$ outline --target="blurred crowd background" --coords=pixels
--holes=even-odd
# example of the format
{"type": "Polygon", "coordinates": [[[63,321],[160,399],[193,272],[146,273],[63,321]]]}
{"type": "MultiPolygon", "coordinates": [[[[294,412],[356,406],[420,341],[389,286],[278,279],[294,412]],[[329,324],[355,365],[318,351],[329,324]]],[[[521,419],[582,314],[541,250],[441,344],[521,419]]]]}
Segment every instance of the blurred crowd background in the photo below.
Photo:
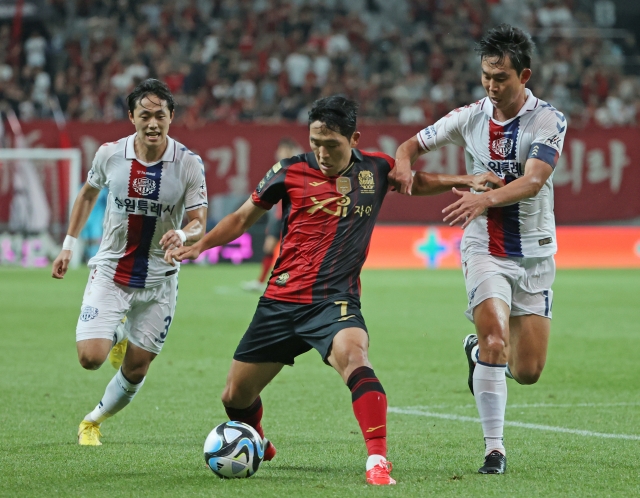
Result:
{"type": "Polygon", "coordinates": [[[108,122],[127,118],[126,96],[140,80],[153,76],[166,82],[174,93],[178,108],[177,121],[195,128],[209,121],[306,122],[309,105],[317,98],[340,92],[361,102],[361,121],[428,124],[454,108],[482,98],[479,60],[472,47],[486,29],[503,21],[529,30],[538,46],[530,87],[535,95],[552,103],[569,117],[573,127],[602,126],[637,126],[640,121],[640,62],[637,24],[629,24],[619,3],[611,0],[353,0],[338,1],[230,0],[36,0],[31,2],[13,1],[16,10],[0,24],[0,110],[11,107],[21,120],[50,119],[59,109],[67,119],[108,122]]]}

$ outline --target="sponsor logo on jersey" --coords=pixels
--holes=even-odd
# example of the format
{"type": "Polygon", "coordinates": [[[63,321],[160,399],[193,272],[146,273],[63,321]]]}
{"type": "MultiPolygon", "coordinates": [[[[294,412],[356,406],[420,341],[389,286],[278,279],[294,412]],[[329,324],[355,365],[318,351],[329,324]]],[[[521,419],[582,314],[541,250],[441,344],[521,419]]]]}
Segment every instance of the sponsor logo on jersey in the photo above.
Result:
{"type": "Polygon", "coordinates": [[[327,183],[327,181],[322,181],[324,182],[310,182],[309,186],[310,185],[314,187],[320,186],[321,185],[327,183]]]}
{"type": "Polygon", "coordinates": [[[80,318],[83,322],[87,322],[93,319],[98,316],[99,311],[97,308],[90,306],[87,305],[82,308],[80,318]]]}
{"type": "Polygon", "coordinates": [[[551,244],[553,241],[552,237],[546,237],[548,238],[540,239],[538,242],[539,246],[548,245],[546,244],[551,244]]]}
{"type": "Polygon", "coordinates": [[[146,196],[152,194],[156,189],[156,183],[154,180],[144,177],[140,178],[136,178],[133,182],[132,187],[134,191],[141,195],[146,196]]]}
{"type": "Polygon", "coordinates": [[[285,272],[278,276],[278,277],[275,282],[275,284],[281,287],[285,286],[290,277],[289,273],[285,272]]]}
{"type": "Polygon", "coordinates": [[[348,207],[351,201],[349,197],[345,195],[319,200],[313,196],[309,199],[315,204],[307,210],[307,214],[313,215],[321,210],[327,214],[337,216],[347,217],[346,216],[348,212],[348,207]],[[337,207],[335,211],[325,207],[336,200],[337,207]]]}
{"type": "Polygon", "coordinates": [[[436,128],[433,126],[429,126],[423,130],[423,134],[427,140],[435,138],[437,133],[436,128]]]}
{"type": "Polygon", "coordinates": [[[501,178],[503,178],[508,175],[510,176],[519,177],[523,175],[522,163],[515,161],[490,161],[486,164],[488,168],[501,178]]]}
{"type": "Polygon", "coordinates": [[[372,171],[364,170],[359,173],[358,177],[358,181],[360,185],[361,191],[363,193],[375,193],[374,177],[372,171]]]}
{"type": "Polygon", "coordinates": [[[491,147],[492,151],[497,155],[503,158],[508,156],[511,152],[513,148],[513,139],[505,137],[502,137],[497,139],[492,142],[491,147]]]}

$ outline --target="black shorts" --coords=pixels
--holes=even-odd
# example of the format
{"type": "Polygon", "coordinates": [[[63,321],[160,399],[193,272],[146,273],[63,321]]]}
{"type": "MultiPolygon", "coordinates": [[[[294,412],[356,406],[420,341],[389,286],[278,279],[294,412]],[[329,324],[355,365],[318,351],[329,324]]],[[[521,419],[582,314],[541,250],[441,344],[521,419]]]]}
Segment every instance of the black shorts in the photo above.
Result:
{"type": "Polygon", "coordinates": [[[295,357],[315,348],[326,363],[331,350],[333,339],[337,333],[346,328],[356,327],[367,330],[360,308],[360,302],[357,296],[341,294],[314,304],[301,304],[279,301],[261,297],[252,321],[234,353],[234,360],[250,363],[274,362],[293,365],[295,357]]]}

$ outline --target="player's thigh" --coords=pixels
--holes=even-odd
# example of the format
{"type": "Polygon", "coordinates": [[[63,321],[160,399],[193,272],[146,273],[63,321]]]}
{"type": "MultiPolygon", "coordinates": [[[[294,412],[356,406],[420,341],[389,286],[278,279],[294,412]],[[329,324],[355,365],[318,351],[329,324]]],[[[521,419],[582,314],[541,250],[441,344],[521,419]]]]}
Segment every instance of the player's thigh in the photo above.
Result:
{"type": "Polygon", "coordinates": [[[285,364],[275,362],[253,363],[247,363],[233,359],[227,378],[225,388],[222,395],[222,401],[225,406],[242,409],[250,405],[260,393],[282,369],[285,364]]]}
{"type": "Polygon", "coordinates": [[[98,344],[111,343],[116,328],[130,308],[131,295],[127,290],[116,284],[108,277],[101,273],[100,269],[92,269],[85,290],[76,329],[76,339],[79,350],[91,347],[92,344],[98,344]]]}
{"type": "Polygon", "coordinates": [[[295,317],[295,331],[297,336],[319,352],[322,358],[326,363],[336,367],[329,359],[330,356],[341,365],[357,357],[366,359],[369,342],[369,338],[366,325],[361,312],[359,298],[348,294],[342,294],[320,302],[300,307],[295,317]]]}
{"type": "MultiPolygon", "coordinates": [[[[498,299],[504,302],[509,310],[511,308],[513,283],[519,274],[519,268],[512,260],[505,258],[499,258],[489,255],[472,255],[463,261],[463,271],[468,301],[468,305],[465,315],[469,320],[475,323],[476,317],[485,316],[476,312],[477,308],[486,301],[492,299],[498,299]]],[[[480,309],[492,307],[485,305],[480,309]]]]}
{"type": "Polygon", "coordinates": [[[555,279],[556,268],[553,256],[545,258],[526,258],[522,260],[520,273],[518,278],[515,283],[512,299],[512,307],[511,316],[517,316],[536,315],[550,319],[552,315],[553,294],[552,285],[555,279]]]}
{"type": "Polygon", "coordinates": [[[178,282],[177,275],[173,275],[163,283],[153,287],[144,289],[136,289],[131,308],[127,316],[129,332],[128,338],[129,342],[155,355],[159,354],[167,338],[174,316],[176,307],[178,282]]]}
{"type": "Polygon", "coordinates": [[[548,317],[532,314],[530,315],[512,316],[510,320],[510,348],[508,361],[513,374],[521,383],[533,383],[537,381],[546,363],[551,321],[548,317]]]}

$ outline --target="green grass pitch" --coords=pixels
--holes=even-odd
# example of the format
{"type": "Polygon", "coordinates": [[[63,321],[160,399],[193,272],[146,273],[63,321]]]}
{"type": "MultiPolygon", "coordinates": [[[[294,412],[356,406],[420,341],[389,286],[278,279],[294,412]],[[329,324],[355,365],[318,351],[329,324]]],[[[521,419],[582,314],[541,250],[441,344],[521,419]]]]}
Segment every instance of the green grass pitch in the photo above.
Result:
{"type": "Polygon", "coordinates": [[[205,468],[201,447],[209,430],[226,419],[219,398],[235,346],[249,322],[259,296],[241,291],[238,283],[256,276],[257,266],[185,267],[181,274],[178,309],[164,351],[153,364],[144,387],[130,406],[103,424],[103,447],[79,447],[76,443],[77,426],[84,415],[96,405],[115,370],[107,363],[97,372],[84,371],[77,363],[74,332],[88,270],[74,270],[62,281],[54,281],[47,270],[0,269],[0,496],[156,497],[315,496],[366,496],[627,497],[640,495],[640,271],[559,271],[555,285],[554,318],[547,366],[538,385],[521,387],[509,380],[508,426],[504,430],[510,468],[505,476],[480,476],[476,472],[482,461],[483,442],[474,402],[466,386],[467,369],[460,340],[473,329],[463,316],[465,294],[462,276],[458,271],[368,271],[363,273],[363,310],[371,335],[370,359],[387,392],[391,411],[388,422],[389,455],[398,484],[393,488],[370,488],[364,482],[365,447],[351,408],[350,394],[337,375],[312,351],[299,358],[294,368],[286,368],[263,393],[265,430],[278,448],[278,455],[249,480],[220,480],[205,468]]]}

